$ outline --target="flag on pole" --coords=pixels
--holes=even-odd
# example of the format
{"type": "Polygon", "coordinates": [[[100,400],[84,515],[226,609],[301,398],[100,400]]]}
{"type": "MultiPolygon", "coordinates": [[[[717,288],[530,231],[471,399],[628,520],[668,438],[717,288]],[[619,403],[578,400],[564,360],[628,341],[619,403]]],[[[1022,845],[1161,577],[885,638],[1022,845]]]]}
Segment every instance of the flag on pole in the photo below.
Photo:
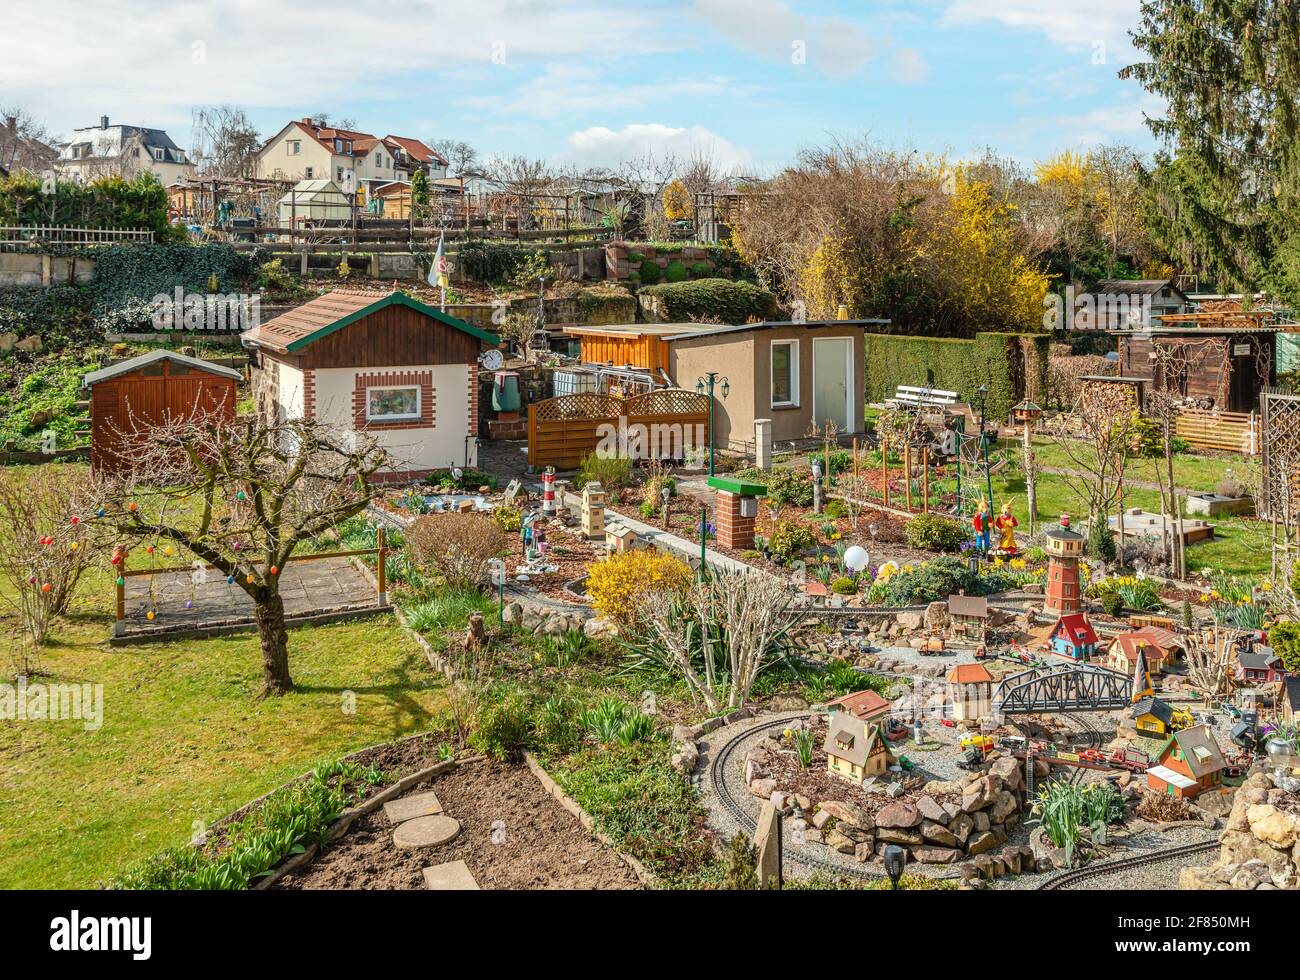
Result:
{"type": "Polygon", "coordinates": [[[448,265],[444,249],[444,233],[440,233],[440,238],[436,254],[430,269],[428,280],[431,286],[440,287],[445,290],[449,285],[448,265]]]}

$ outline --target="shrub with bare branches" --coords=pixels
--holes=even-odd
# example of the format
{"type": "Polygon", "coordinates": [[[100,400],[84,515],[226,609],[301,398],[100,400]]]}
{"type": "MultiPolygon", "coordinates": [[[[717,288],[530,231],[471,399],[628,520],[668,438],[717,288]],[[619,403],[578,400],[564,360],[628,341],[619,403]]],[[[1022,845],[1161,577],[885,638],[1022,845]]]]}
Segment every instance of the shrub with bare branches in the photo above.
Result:
{"type": "Polygon", "coordinates": [[[510,548],[510,538],[491,517],[477,513],[428,515],[418,518],[407,532],[405,540],[415,562],[440,574],[450,587],[482,587],[490,581],[490,560],[508,555],[510,548]]]}
{"type": "Polygon", "coordinates": [[[45,642],[52,619],[65,613],[85,570],[93,564],[95,551],[90,545],[84,517],[91,511],[92,495],[83,469],[53,465],[30,469],[0,468],[0,575],[10,587],[0,590],[0,599],[14,611],[30,643],[13,647],[15,673],[27,675],[37,667],[36,653],[45,642]]]}

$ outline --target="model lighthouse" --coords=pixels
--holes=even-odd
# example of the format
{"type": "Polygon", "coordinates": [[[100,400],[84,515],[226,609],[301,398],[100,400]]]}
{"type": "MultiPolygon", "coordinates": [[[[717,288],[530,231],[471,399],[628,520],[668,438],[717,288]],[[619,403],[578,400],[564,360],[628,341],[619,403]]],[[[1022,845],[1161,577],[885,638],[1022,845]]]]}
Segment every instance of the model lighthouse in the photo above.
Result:
{"type": "Polygon", "coordinates": [[[1079,563],[1083,555],[1085,538],[1070,528],[1069,515],[1062,515],[1059,525],[1046,532],[1046,549],[1049,559],[1045,606],[1045,611],[1063,616],[1080,611],[1082,607],[1082,596],[1079,563]]]}

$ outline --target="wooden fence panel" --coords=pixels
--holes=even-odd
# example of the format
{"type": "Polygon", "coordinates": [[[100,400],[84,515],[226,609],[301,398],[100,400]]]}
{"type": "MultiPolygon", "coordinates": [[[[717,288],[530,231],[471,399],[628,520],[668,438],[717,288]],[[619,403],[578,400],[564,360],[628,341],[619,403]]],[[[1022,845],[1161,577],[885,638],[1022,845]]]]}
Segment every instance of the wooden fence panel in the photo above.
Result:
{"type": "Polygon", "coordinates": [[[528,405],[528,462],[534,468],[551,466],[558,470],[578,469],[582,459],[596,450],[607,425],[628,433],[634,441],[642,425],[651,444],[634,453],[644,458],[682,455],[687,446],[703,447],[707,442],[708,396],[683,389],[663,389],[624,400],[597,393],[584,393],[563,396],[528,405]]]}
{"type": "Polygon", "coordinates": [[[1175,434],[1196,448],[1235,452],[1250,455],[1260,454],[1259,418],[1256,413],[1217,412],[1198,409],[1183,409],[1175,420],[1175,434]]]}

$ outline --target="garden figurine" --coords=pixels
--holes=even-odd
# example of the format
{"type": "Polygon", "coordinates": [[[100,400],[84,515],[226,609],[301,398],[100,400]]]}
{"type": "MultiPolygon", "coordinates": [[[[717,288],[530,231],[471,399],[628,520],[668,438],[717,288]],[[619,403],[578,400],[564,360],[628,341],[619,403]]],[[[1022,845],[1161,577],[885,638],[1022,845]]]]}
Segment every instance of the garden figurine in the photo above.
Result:
{"type": "Polygon", "coordinates": [[[999,551],[1008,554],[1015,554],[1018,550],[1015,535],[1015,529],[1018,525],[1018,520],[1011,512],[1011,501],[1004,501],[1001,507],[1000,512],[994,523],[1000,535],[999,551]]]}
{"type": "Polygon", "coordinates": [[[991,543],[991,532],[992,524],[990,507],[986,498],[981,497],[973,520],[977,545],[980,550],[987,553],[990,549],[991,543]]]}

